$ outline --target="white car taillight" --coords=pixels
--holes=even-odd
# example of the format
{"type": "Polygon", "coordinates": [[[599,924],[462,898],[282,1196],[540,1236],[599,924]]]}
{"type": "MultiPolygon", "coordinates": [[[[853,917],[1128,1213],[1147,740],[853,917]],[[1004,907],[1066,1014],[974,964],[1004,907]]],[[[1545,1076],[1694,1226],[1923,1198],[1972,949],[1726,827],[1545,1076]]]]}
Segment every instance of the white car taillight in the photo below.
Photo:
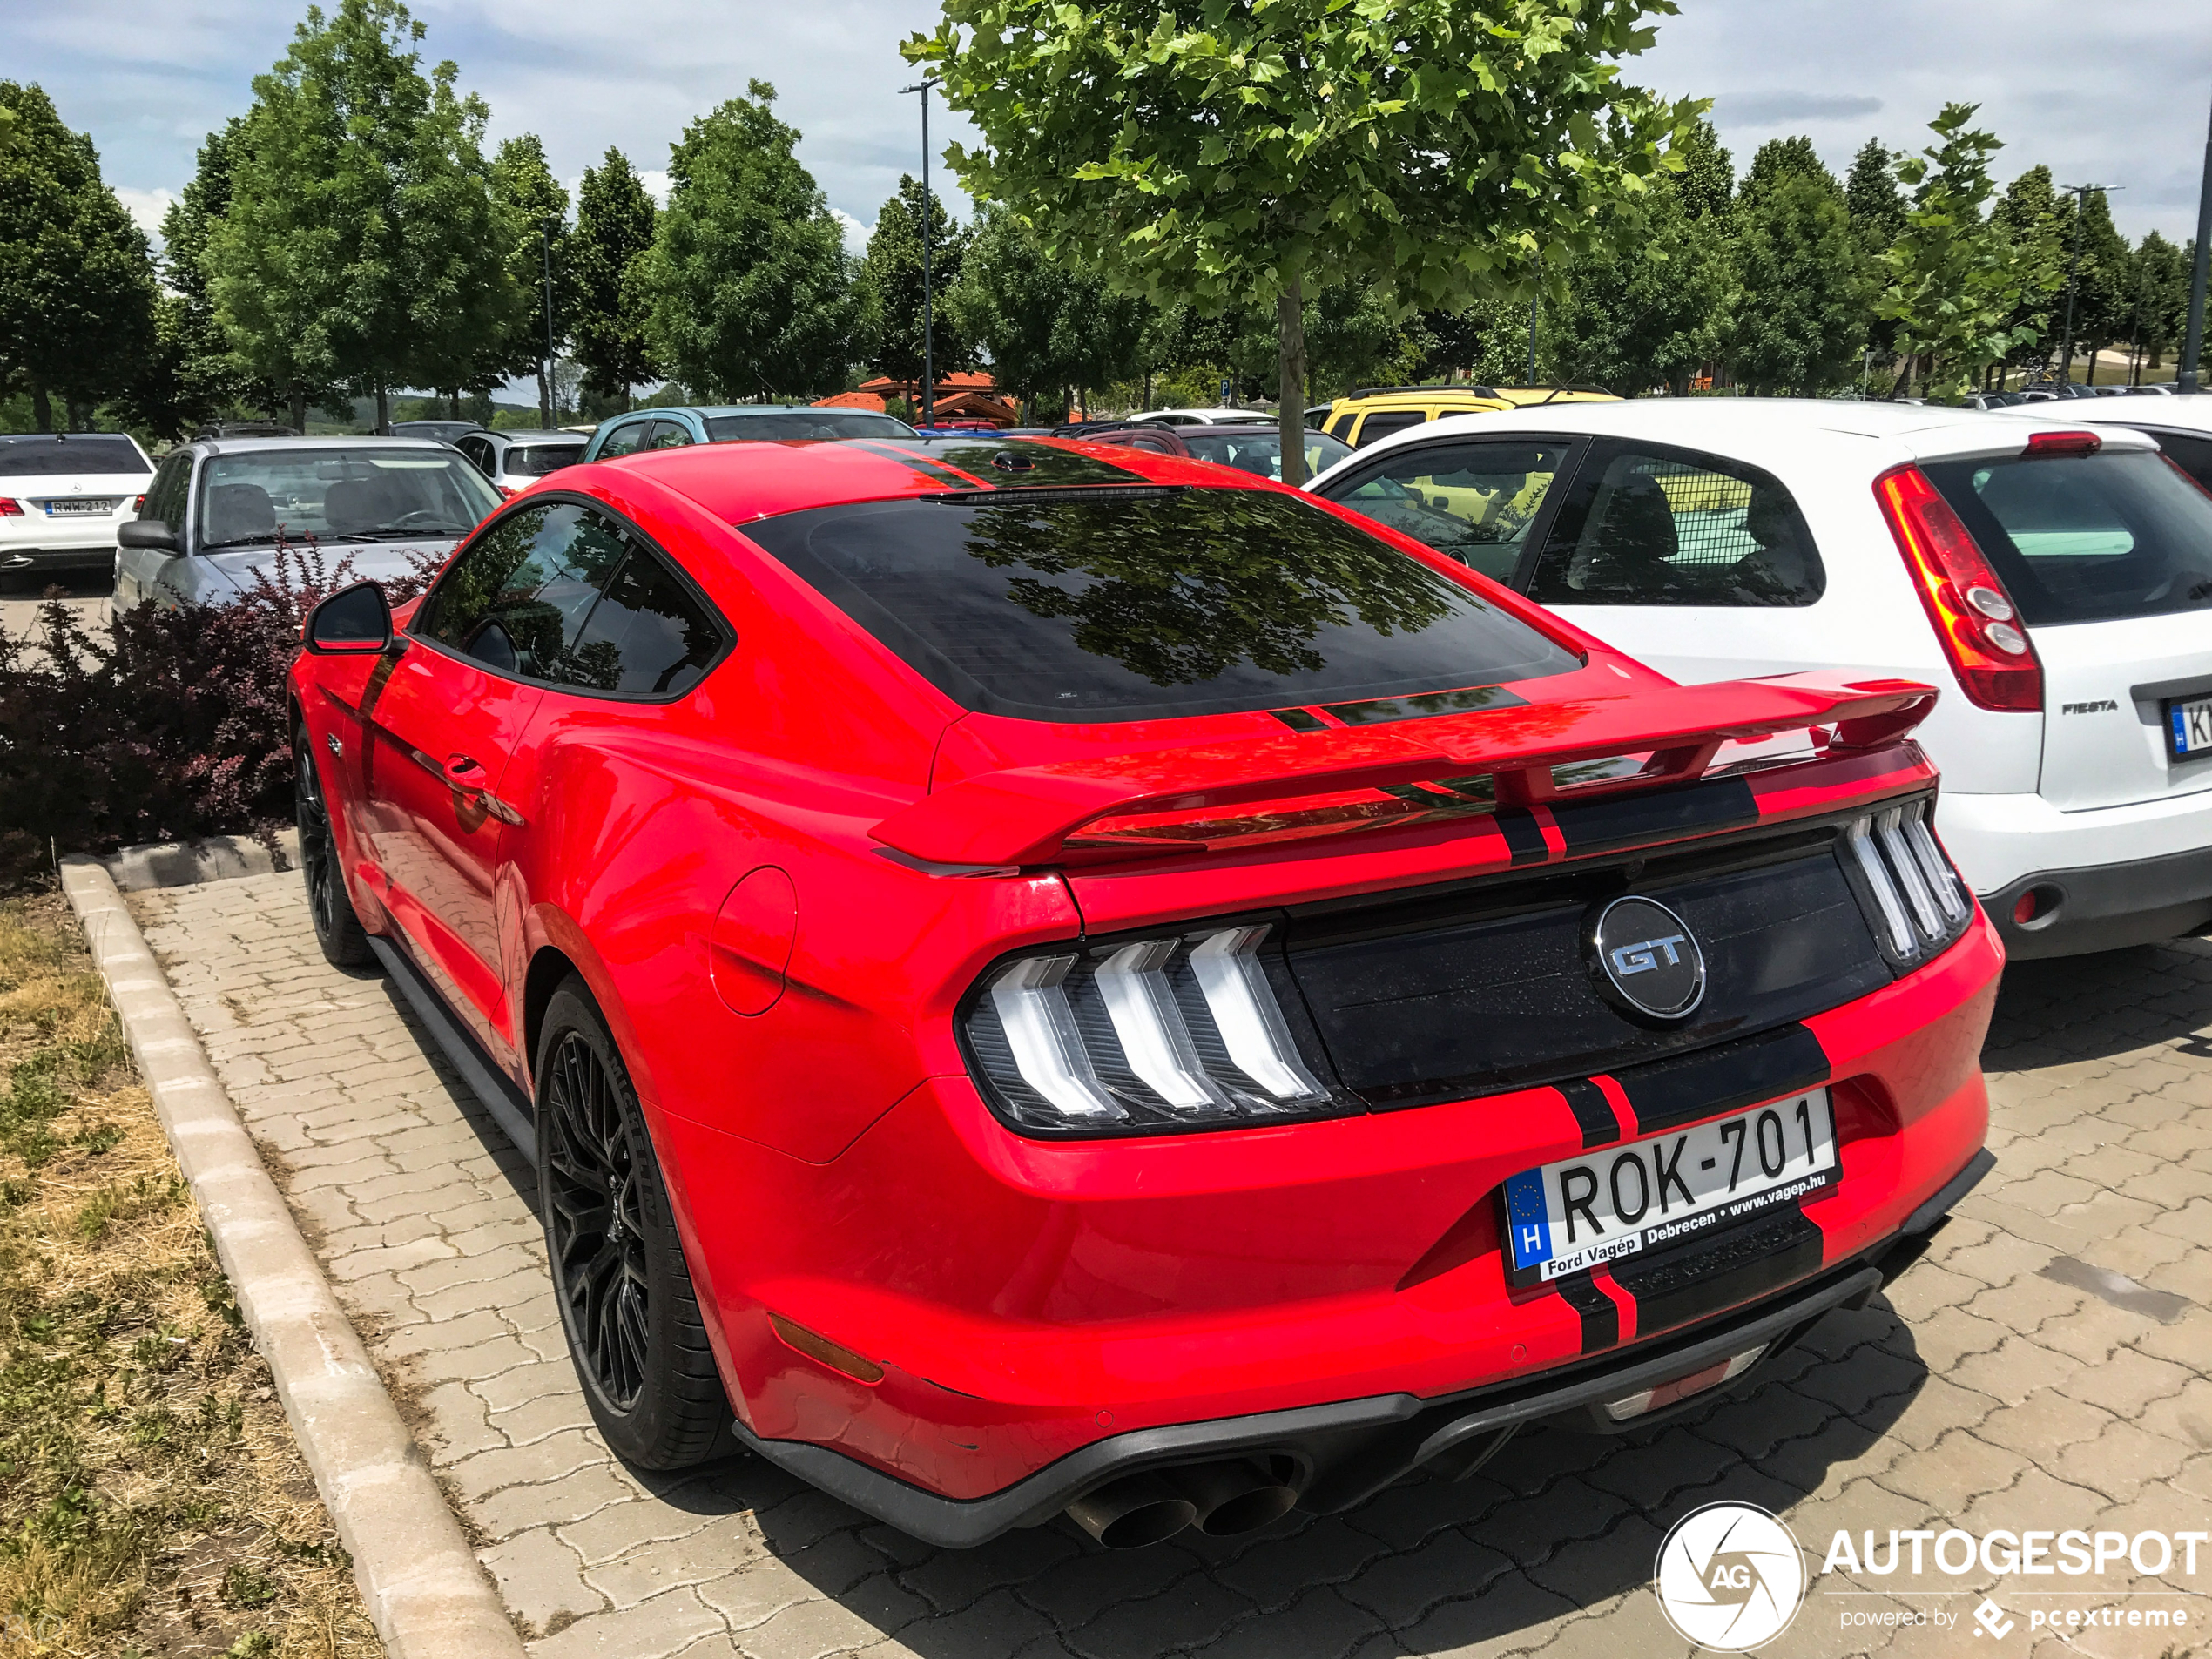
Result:
{"type": "Polygon", "coordinates": [[[1260,953],[1271,928],[1262,923],[1022,957],[995,971],[963,1017],[963,1030],[981,1081],[993,1103],[1023,1128],[1089,1132],[1141,1133],[1355,1109],[1357,1104],[1322,1084],[1302,1054],[1260,953]]]}

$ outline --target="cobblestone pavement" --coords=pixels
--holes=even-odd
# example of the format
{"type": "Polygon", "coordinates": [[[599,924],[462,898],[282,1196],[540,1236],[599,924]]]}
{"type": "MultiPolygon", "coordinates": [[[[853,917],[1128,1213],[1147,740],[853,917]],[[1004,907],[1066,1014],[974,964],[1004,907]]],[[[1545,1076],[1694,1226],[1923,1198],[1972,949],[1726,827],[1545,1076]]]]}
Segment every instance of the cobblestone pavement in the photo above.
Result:
{"type": "MultiPolygon", "coordinates": [[[[968,1553],[929,1550],[747,1458],[677,1480],[637,1475],[613,1460],[593,1433],[563,1351],[526,1170],[382,981],[327,969],[314,945],[296,874],[134,894],[132,904],[185,1006],[538,1656],[922,1656],[924,1659],[1150,1659],[1150,1656],[1627,1655],[1682,1653],[1647,1586],[1657,1543],[1676,1517],[1717,1498],[1750,1500],[1783,1514],[1818,1558],[1835,1528],[2191,1530],[2212,1521],[2212,941],[2013,968],[1989,1049],[1999,1168],[1884,1302],[1831,1318],[1753,1393],[1661,1429],[1611,1440],[1534,1433],[1461,1485],[1416,1478],[1341,1517],[1295,1516],[1256,1537],[1105,1553],[1062,1521],[968,1553]]],[[[2171,1594],[2212,1584],[2212,1551],[2195,1578],[2035,1581],[2099,1595],[1994,1592],[2018,1628],[2005,1640],[1968,1647],[1972,1612],[1994,1575],[1915,1581],[1955,1593],[1902,1595],[1903,1580],[1824,1578],[1775,1653],[2205,1654],[2212,1596],[2171,1594]],[[2187,1636],[2107,1628],[2036,1643],[2030,1612],[2119,1602],[2121,1590],[2154,1592],[2124,1605],[2186,1608],[2187,1636]],[[1949,1631],[1863,1622],[1896,1608],[1967,1617],[1949,1631]]]]}

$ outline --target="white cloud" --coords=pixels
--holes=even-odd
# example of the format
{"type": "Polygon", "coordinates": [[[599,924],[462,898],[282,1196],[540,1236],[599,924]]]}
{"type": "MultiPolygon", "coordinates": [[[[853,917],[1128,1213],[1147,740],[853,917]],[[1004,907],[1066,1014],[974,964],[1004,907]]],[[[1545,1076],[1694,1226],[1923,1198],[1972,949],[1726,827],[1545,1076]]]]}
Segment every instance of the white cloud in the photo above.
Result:
{"type": "Polygon", "coordinates": [[[665,207],[668,202],[671,187],[670,174],[664,170],[644,170],[638,172],[639,182],[658,207],[665,207]]]}
{"type": "Polygon", "coordinates": [[[867,242],[874,229],[873,225],[864,224],[853,215],[833,206],[830,211],[833,218],[839,221],[843,229],[846,251],[857,258],[865,253],[867,242]]]}
{"type": "Polygon", "coordinates": [[[176,199],[174,193],[166,187],[145,190],[116,186],[113,192],[129,214],[158,248],[161,246],[161,221],[168,208],[176,199]]]}

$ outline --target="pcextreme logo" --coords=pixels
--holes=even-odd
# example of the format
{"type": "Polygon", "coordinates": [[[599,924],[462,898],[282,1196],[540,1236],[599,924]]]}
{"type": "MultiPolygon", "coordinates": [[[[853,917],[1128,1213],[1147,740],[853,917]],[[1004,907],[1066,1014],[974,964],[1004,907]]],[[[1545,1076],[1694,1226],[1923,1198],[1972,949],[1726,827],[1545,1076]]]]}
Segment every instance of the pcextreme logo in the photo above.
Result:
{"type": "Polygon", "coordinates": [[[1696,1645],[1722,1652],[1747,1652],[1766,1644],[1787,1629],[1801,1606],[1807,1588],[1804,1559],[1795,1537],[1783,1522],[1764,1508],[1742,1502],[1716,1502],[1696,1509],[1679,1521],[1662,1541],[1655,1566],[1655,1587],[1662,1611],[1678,1634],[1696,1645]]]}

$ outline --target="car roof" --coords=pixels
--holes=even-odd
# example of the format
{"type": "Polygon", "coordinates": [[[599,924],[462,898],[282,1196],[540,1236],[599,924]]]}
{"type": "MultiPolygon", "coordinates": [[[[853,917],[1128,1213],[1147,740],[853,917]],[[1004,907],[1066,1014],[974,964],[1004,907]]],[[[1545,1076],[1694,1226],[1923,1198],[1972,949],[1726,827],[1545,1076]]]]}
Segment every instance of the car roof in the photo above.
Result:
{"type": "Polygon", "coordinates": [[[2212,394],[2057,400],[2013,406],[2000,412],[2006,415],[2061,424],[2121,425],[2148,428],[2212,432],[2212,394]]]}
{"type": "Polygon", "coordinates": [[[433,439],[371,435],[336,436],[251,436],[197,440],[191,446],[210,455],[297,451],[325,452],[341,448],[361,449],[388,449],[448,455],[453,453],[448,445],[433,439]]]}
{"type": "Polygon", "coordinates": [[[589,435],[561,428],[544,429],[512,428],[485,432],[482,435],[516,445],[557,444],[580,447],[589,442],[589,435]]]}
{"type": "Polygon", "coordinates": [[[1615,436],[1695,448],[1704,446],[1755,461],[1824,439],[1887,440],[1895,460],[2016,449],[2022,445],[2013,410],[1990,411],[1856,400],[1669,396],[1616,401],[1568,401],[1444,417],[1391,435],[1336,462],[1317,482],[1339,469],[1365,465],[1379,454],[1441,437],[1533,433],[1615,436]]]}
{"type": "Polygon", "coordinates": [[[761,415],[806,409],[816,406],[788,404],[752,404],[738,406],[701,406],[696,405],[659,406],[625,412],[624,415],[608,417],[609,421],[631,417],[680,415],[705,418],[761,415]]]}
{"type": "Polygon", "coordinates": [[[1063,439],[1012,438],[993,434],[961,434],[909,438],[771,441],[691,446],[642,452],[565,471],[563,488],[590,488],[602,468],[610,481],[644,477],[685,496],[713,516],[740,529],[754,519],[846,502],[922,496],[980,494],[1001,488],[1023,490],[1169,481],[1237,489],[1236,476],[1202,462],[1063,439]],[[1035,469],[1001,473],[993,458],[1008,451],[1030,455],[1035,469]]]}

